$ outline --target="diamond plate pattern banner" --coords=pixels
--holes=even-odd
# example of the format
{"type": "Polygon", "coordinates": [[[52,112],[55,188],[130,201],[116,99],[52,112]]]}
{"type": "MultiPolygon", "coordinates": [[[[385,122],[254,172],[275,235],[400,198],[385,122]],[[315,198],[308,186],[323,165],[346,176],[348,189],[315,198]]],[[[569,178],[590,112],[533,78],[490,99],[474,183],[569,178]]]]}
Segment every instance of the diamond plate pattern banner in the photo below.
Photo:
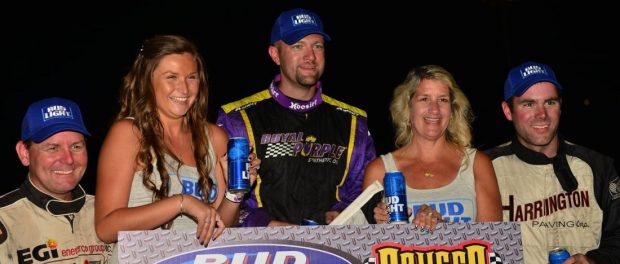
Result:
{"type": "MultiPolygon", "coordinates": [[[[195,230],[159,230],[120,232],[118,245],[118,263],[143,264],[155,263],[188,252],[223,247],[232,247],[242,244],[236,251],[243,252],[244,245],[267,243],[273,243],[290,246],[300,245],[305,247],[340,253],[347,259],[353,259],[350,263],[379,263],[373,254],[373,246],[386,244],[398,246],[400,251],[424,251],[427,256],[417,260],[426,263],[436,263],[427,251],[438,250],[444,252],[460,248],[465,244],[480,241],[491,246],[489,256],[485,256],[486,263],[523,263],[520,227],[517,222],[491,222],[489,223],[440,223],[434,232],[430,233],[416,228],[412,225],[339,225],[242,228],[226,228],[222,235],[209,243],[208,247],[200,246],[195,235],[195,230]]],[[[255,261],[246,263],[276,263],[274,262],[259,262],[259,254],[253,254],[257,255],[255,261]]],[[[214,260],[202,263],[220,263],[214,260]]],[[[236,263],[229,260],[221,263],[236,263]]],[[[437,253],[437,261],[442,256],[437,253]]],[[[166,263],[185,263],[180,261],[166,263]]]]}

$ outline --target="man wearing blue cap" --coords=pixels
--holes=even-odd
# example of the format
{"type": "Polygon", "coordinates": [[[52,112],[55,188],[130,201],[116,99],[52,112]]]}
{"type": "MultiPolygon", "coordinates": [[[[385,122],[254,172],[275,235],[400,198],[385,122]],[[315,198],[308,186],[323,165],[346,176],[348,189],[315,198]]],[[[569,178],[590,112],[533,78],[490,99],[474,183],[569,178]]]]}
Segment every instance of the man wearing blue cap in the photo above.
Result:
{"type": "Polygon", "coordinates": [[[21,138],[16,145],[17,154],[23,165],[28,167],[28,175],[21,187],[0,197],[0,263],[103,263],[109,261],[111,254],[111,248],[97,238],[94,226],[94,196],[87,195],[79,183],[85,172],[88,161],[85,136],[91,136],[84,125],[78,105],[69,100],[61,98],[46,98],[30,105],[23,119],[21,138]]]}
{"type": "Polygon", "coordinates": [[[547,263],[548,252],[557,247],[566,248],[572,255],[566,263],[620,263],[620,181],[612,159],[594,151],[566,141],[559,135],[558,130],[561,113],[561,93],[563,88],[557,80],[553,71],[548,65],[535,62],[527,62],[512,69],[509,73],[505,83],[502,107],[506,119],[513,122],[516,134],[512,141],[488,151],[492,159],[502,198],[504,221],[520,221],[525,263],[547,263]]]}
{"type": "Polygon", "coordinates": [[[368,130],[366,112],[323,94],[320,79],[325,66],[325,42],[330,40],[330,36],[324,32],[321,19],[313,12],[299,8],[282,12],[273,25],[268,53],[280,70],[267,89],[237,101],[222,106],[216,123],[226,129],[230,137],[246,137],[253,143],[257,155],[262,161],[256,184],[246,196],[240,222],[244,226],[298,225],[304,223],[328,224],[361,193],[361,182],[367,163],[375,158],[374,144],[368,130]]]}

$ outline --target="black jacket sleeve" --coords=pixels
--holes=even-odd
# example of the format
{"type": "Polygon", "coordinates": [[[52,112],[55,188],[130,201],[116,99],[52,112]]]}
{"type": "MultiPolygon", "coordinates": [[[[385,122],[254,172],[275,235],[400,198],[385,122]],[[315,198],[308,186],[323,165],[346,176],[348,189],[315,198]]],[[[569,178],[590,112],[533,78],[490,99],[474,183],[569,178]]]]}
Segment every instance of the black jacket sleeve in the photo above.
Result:
{"type": "Polygon", "coordinates": [[[598,263],[620,263],[620,179],[616,170],[612,159],[608,157],[604,156],[590,160],[591,167],[593,171],[594,183],[594,188],[597,202],[603,211],[603,226],[602,235],[599,247],[586,253],[587,256],[593,259],[598,263]]]}

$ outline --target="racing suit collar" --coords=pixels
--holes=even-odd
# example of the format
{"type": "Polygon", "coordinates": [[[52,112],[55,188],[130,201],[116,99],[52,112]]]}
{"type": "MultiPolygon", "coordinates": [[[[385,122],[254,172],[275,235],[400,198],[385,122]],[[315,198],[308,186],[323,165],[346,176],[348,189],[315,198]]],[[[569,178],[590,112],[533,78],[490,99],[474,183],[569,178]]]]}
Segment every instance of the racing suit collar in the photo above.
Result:
{"type": "Polygon", "coordinates": [[[24,183],[23,183],[21,188],[24,190],[25,194],[29,201],[53,215],[67,215],[79,212],[85,203],[85,191],[78,183],[78,186],[72,190],[72,194],[73,200],[67,201],[61,200],[54,197],[43,192],[33,185],[29,175],[24,183]]]}
{"type": "MultiPolygon", "coordinates": [[[[542,153],[534,151],[522,145],[518,139],[515,134],[512,140],[511,148],[518,158],[530,164],[537,165],[544,165],[552,163],[552,159],[548,157],[542,153]]],[[[559,139],[560,145],[562,145],[563,141],[559,139]]],[[[558,154],[555,156],[558,156],[560,151],[560,146],[558,149],[558,154]]]]}
{"type": "Polygon", "coordinates": [[[316,94],[308,101],[303,101],[291,98],[285,95],[278,89],[277,85],[281,79],[281,75],[277,74],[270,85],[269,91],[271,95],[277,103],[286,108],[293,111],[302,113],[307,112],[319,106],[322,102],[322,90],[320,80],[317,84],[316,94]]]}
{"type": "Polygon", "coordinates": [[[531,150],[521,144],[515,135],[512,141],[511,148],[513,152],[520,160],[533,165],[541,165],[552,164],[553,166],[554,172],[563,189],[568,192],[576,190],[578,186],[578,183],[574,175],[570,169],[566,156],[567,144],[559,134],[558,139],[559,144],[556,156],[552,158],[549,158],[542,153],[531,150]]]}

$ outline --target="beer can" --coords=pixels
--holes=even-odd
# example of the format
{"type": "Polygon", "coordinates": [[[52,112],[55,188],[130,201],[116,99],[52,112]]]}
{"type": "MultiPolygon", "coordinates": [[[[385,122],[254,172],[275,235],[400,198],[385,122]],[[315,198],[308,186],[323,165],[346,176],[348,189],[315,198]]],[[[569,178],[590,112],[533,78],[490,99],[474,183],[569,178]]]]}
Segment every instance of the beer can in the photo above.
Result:
{"type": "Polygon", "coordinates": [[[320,225],[319,223],[313,220],[309,219],[302,219],[301,224],[303,226],[316,226],[320,225]]]}
{"type": "Polygon", "coordinates": [[[386,172],[384,179],[384,190],[385,196],[384,201],[388,207],[389,217],[390,223],[399,224],[404,224],[409,223],[408,218],[407,202],[406,191],[406,185],[404,176],[401,172],[397,171],[393,171],[391,172],[386,172]]]}
{"type": "Polygon", "coordinates": [[[242,137],[234,137],[229,139],[228,144],[228,190],[232,193],[245,193],[250,190],[249,161],[248,162],[249,150],[249,143],[247,139],[242,137]]]}
{"type": "Polygon", "coordinates": [[[549,256],[548,254],[549,262],[551,264],[560,264],[570,257],[570,253],[564,248],[558,247],[549,251],[549,256]]]}

